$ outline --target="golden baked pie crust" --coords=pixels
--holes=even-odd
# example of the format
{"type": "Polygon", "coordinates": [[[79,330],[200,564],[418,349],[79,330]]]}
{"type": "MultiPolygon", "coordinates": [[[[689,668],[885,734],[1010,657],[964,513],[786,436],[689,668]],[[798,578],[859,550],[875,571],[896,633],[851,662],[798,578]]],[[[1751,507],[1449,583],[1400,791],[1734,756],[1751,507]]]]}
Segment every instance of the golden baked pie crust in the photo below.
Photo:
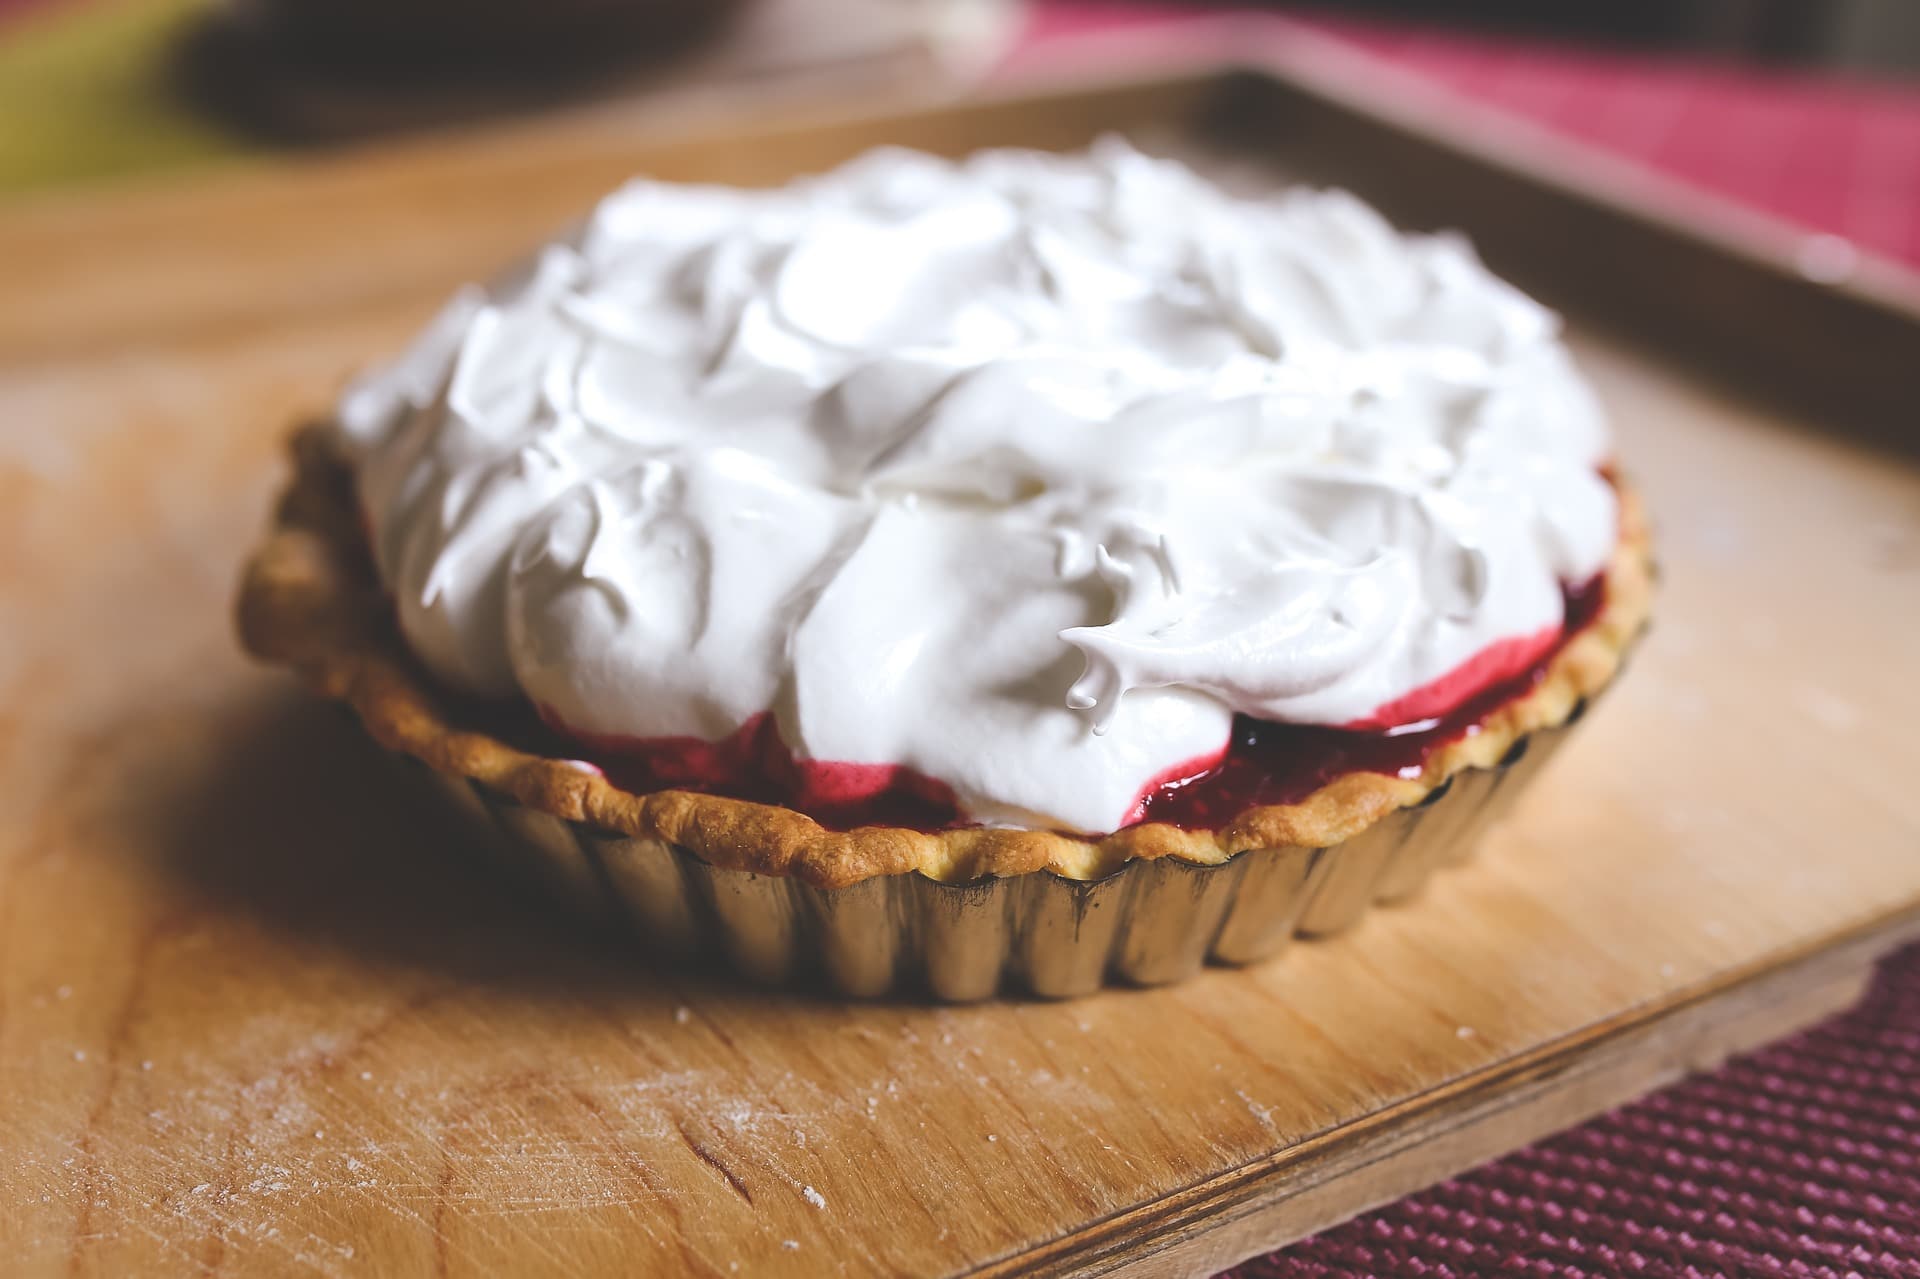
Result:
{"type": "Polygon", "coordinates": [[[1607,568],[1605,603],[1593,623],[1561,648],[1536,688],[1492,711],[1478,732],[1435,749],[1417,780],[1359,771],[1340,775],[1295,805],[1251,807],[1217,830],[1189,830],[1148,822],[1093,840],[1036,830],[962,829],[929,832],[884,826],[834,832],[792,809],[685,791],[633,794],[571,760],[530,753],[486,732],[460,728],[449,719],[446,696],[431,686],[404,647],[370,560],[346,464],[332,451],[327,430],[315,426],[294,435],[295,477],[279,504],[271,530],[246,567],[238,601],[239,631],[248,650],[262,659],[291,666],[320,694],[350,704],[377,742],[444,772],[472,779],[531,808],[616,833],[665,840],[718,867],[799,878],[817,887],[842,887],[871,877],[916,871],[947,882],[1048,870],[1073,878],[1097,878],[1130,859],[1172,857],[1208,866],[1257,847],[1326,847],[1352,837],[1392,810],[1417,803],[1461,769],[1495,765],[1522,736],[1564,724],[1578,704],[1607,686],[1649,615],[1653,576],[1644,510],[1632,489],[1620,482],[1621,537],[1607,568]]]}

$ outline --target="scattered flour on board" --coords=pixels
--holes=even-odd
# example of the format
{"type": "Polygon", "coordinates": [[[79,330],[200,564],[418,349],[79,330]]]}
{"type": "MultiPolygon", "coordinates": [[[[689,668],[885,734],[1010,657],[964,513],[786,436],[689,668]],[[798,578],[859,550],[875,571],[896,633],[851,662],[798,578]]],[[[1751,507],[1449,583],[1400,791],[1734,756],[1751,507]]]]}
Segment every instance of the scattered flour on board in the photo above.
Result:
{"type": "Polygon", "coordinates": [[[1272,1118],[1273,1108],[1268,1106],[1264,1106],[1256,1102],[1243,1090],[1236,1090],[1236,1095],[1243,1103],[1249,1112],[1260,1124],[1268,1129],[1273,1131],[1277,1127],[1272,1118]]]}

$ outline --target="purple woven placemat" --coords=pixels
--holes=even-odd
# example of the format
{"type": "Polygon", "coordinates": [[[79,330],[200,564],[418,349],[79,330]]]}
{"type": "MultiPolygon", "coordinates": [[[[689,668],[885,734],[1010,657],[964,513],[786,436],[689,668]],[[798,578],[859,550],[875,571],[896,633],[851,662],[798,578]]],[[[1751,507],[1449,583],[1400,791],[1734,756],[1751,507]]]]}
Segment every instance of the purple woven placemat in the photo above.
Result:
{"type": "Polygon", "coordinates": [[[1499,1161],[1230,1272],[1237,1279],[1279,1276],[1444,1276],[1513,1273],[1556,1277],[1646,1275],[1912,1276],[1920,1274],[1920,945],[1889,958],[1860,1006],[1834,1020],[1499,1161]]]}

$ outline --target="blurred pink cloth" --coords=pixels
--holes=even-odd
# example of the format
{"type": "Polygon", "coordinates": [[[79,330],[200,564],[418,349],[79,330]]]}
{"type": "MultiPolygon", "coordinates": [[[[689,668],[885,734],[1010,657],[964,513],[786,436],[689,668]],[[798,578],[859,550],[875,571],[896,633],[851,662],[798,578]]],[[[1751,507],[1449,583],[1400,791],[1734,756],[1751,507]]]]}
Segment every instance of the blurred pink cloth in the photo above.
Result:
{"type": "Polygon", "coordinates": [[[1467,35],[1414,26],[1176,5],[1134,5],[1093,0],[1037,0],[1012,68],[1065,60],[1074,48],[1127,32],[1164,38],[1170,50],[1229,13],[1238,54],[1257,61],[1257,39],[1286,40],[1304,34],[1333,38],[1398,73],[1419,76],[1483,106],[1519,115],[1577,142],[1602,149],[1761,212],[1849,240],[1860,250],[1920,267],[1920,86],[1821,73],[1761,70],[1672,55],[1601,51],[1546,43],[1467,35]]]}

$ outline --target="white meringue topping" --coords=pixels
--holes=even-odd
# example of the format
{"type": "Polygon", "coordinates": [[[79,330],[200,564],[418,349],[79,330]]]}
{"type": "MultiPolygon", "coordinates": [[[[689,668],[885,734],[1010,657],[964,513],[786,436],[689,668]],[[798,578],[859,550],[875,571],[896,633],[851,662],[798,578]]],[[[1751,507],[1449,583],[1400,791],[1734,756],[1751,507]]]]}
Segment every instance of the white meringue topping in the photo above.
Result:
{"type": "Polygon", "coordinates": [[[440,678],[477,696],[525,695],[572,728],[604,736],[721,738],[766,709],[797,757],[907,767],[949,785],[972,819],[1094,832],[1121,824],[1151,781],[1226,746],[1232,714],[1329,726],[1363,721],[1491,647],[1558,628],[1566,583],[1600,572],[1617,536],[1603,417],[1559,340],[1556,317],[1490,275],[1459,239],[1402,236],[1350,195],[1303,190],[1254,201],[1228,197],[1181,166],[1108,142],[1081,156],[989,151],[960,164],[881,150],[824,177],[766,193],[634,182],[507,279],[459,294],[410,351],[350,386],[337,410],[384,575],[409,643],[440,678]]]}

